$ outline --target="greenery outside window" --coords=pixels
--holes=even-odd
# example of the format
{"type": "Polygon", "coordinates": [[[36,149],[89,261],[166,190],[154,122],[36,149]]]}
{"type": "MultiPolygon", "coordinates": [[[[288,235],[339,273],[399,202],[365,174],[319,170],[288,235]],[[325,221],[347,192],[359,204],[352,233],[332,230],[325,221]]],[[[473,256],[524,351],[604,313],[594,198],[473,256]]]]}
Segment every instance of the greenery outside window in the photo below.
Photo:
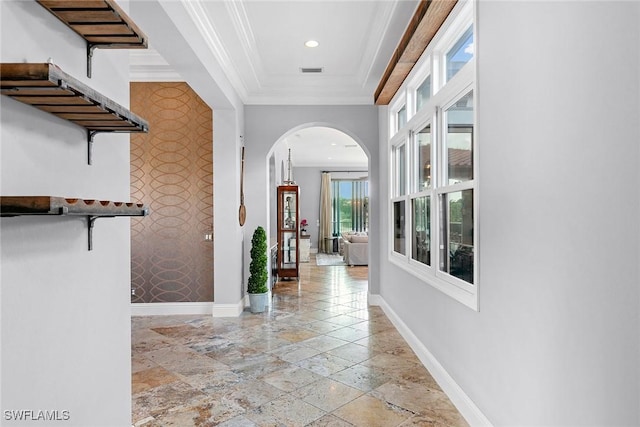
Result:
{"type": "Polygon", "coordinates": [[[368,180],[341,180],[332,180],[332,230],[334,236],[338,236],[342,233],[352,231],[366,232],[369,228],[369,205],[368,180]]]}

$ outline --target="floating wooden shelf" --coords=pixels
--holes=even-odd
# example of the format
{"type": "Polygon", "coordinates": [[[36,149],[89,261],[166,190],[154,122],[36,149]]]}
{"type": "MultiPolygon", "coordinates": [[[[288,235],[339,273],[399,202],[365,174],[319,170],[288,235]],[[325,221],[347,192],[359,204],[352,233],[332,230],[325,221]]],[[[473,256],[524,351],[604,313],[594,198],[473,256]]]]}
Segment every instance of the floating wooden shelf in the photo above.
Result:
{"type": "Polygon", "coordinates": [[[92,200],[46,196],[16,196],[4,197],[0,196],[0,217],[11,217],[27,215],[47,215],[70,216],[86,216],[88,221],[88,242],[89,250],[93,249],[92,234],[95,221],[100,218],[123,216],[145,216],[149,215],[149,208],[140,203],[114,202],[110,201],[92,200]]]}
{"type": "Polygon", "coordinates": [[[38,0],[36,1],[48,10],[76,33],[85,39],[87,43],[87,75],[91,78],[91,58],[95,48],[127,49],[134,48],[148,48],[148,41],[146,36],[113,0],[38,0]]]}
{"type": "Polygon", "coordinates": [[[1,63],[0,68],[0,89],[1,93],[21,102],[25,103],[69,121],[87,129],[88,135],[88,163],[92,164],[92,146],[94,134],[105,132],[148,132],[148,122],[135,114],[62,71],[59,67],[50,63],[1,63]]]}

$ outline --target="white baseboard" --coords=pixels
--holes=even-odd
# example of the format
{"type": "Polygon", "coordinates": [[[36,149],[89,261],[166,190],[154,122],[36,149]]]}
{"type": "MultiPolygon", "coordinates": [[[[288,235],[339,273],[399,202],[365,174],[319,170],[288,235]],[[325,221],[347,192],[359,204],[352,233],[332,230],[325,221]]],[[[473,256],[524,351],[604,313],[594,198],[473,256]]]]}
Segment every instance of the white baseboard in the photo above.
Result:
{"type": "Polygon", "coordinates": [[[415,335],[401,319],[391,308],[381,296],[369,294],[368,297],[370,305],[376,305],[381,306],[384,312],[418,357],[467,422],[472,426],[491,426],[492,424],[468,396],[464,392],[433,355],[415,335]]]}
{"type": "Polygon", "coordinates": [[[367,295],[367,299],[368,305],[373,306],[381,306],[382,302],[383,302],[382,297],[378,294],[374,294],[368,293],[367,295]]]}
{"type": "Polygon", "coordinates": [[[241,299],[238,303],[232,304],[234,303],[228,304],[218,304],[214,303],[213,308],[212,317],[237,317],[243,312],[244,308],[244,299],[241,299]]]}
{"type": "Polygon", "coordinates": [[[164,315],[212,315],[214,302],[176,302],[174,303],[131,303],[131,316],[137,316],[164,315]]]}
{"type": "Polygon", "coordinates": [[[165,303],[131,303],[131,316],[137,316],[168,315],[211,315],[214,317],[238,317],[242,312],[244,308],[244,299],[239,302],[234,304],[217,304],[214,302],[187,302],[165,303]]]}

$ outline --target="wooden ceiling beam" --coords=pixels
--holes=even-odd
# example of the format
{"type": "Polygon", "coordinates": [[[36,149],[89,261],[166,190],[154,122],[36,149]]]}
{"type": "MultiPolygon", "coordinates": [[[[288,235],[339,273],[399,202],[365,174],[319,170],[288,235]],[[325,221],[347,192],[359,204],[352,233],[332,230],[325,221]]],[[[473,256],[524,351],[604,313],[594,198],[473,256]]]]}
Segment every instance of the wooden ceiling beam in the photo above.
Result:
{"type": "Polygon", "coordinates": [[[435,35],[457,2],[457,0],[421,0],[398,46],[394,52],[375,93],[374,99],[376,105],[388,105],[435,35]]]}

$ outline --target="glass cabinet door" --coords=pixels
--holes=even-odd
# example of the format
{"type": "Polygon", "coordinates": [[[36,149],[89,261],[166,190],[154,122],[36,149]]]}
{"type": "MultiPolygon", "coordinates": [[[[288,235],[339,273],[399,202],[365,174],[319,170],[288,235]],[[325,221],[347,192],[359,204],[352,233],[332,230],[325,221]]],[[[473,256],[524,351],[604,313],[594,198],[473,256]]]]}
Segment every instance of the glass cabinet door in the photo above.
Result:
{"type": "Polygon", "coordinates": [[[299,188],[295,185],[285,185],[278,187],[278,260],[278,276],[282,278],[287,278],[298,277],[299,249],[298,245],[299,233],[298,220],[299,222],[299,188]]]}
{"type": "Polygon", "coordinates": [[[296,268],[296,261],[297,245],[296,232],[287,232],[282,233],[282,261],[281,268],[296,268]]]}
{"type": "Polygon", "coordinates": [[[296,197],[296,192],[283,192],[282,195],[283,199],[282,224],[283,229],[287,229],[295,230],[297,225],[296,212],[297,214],[296,197]]]}

